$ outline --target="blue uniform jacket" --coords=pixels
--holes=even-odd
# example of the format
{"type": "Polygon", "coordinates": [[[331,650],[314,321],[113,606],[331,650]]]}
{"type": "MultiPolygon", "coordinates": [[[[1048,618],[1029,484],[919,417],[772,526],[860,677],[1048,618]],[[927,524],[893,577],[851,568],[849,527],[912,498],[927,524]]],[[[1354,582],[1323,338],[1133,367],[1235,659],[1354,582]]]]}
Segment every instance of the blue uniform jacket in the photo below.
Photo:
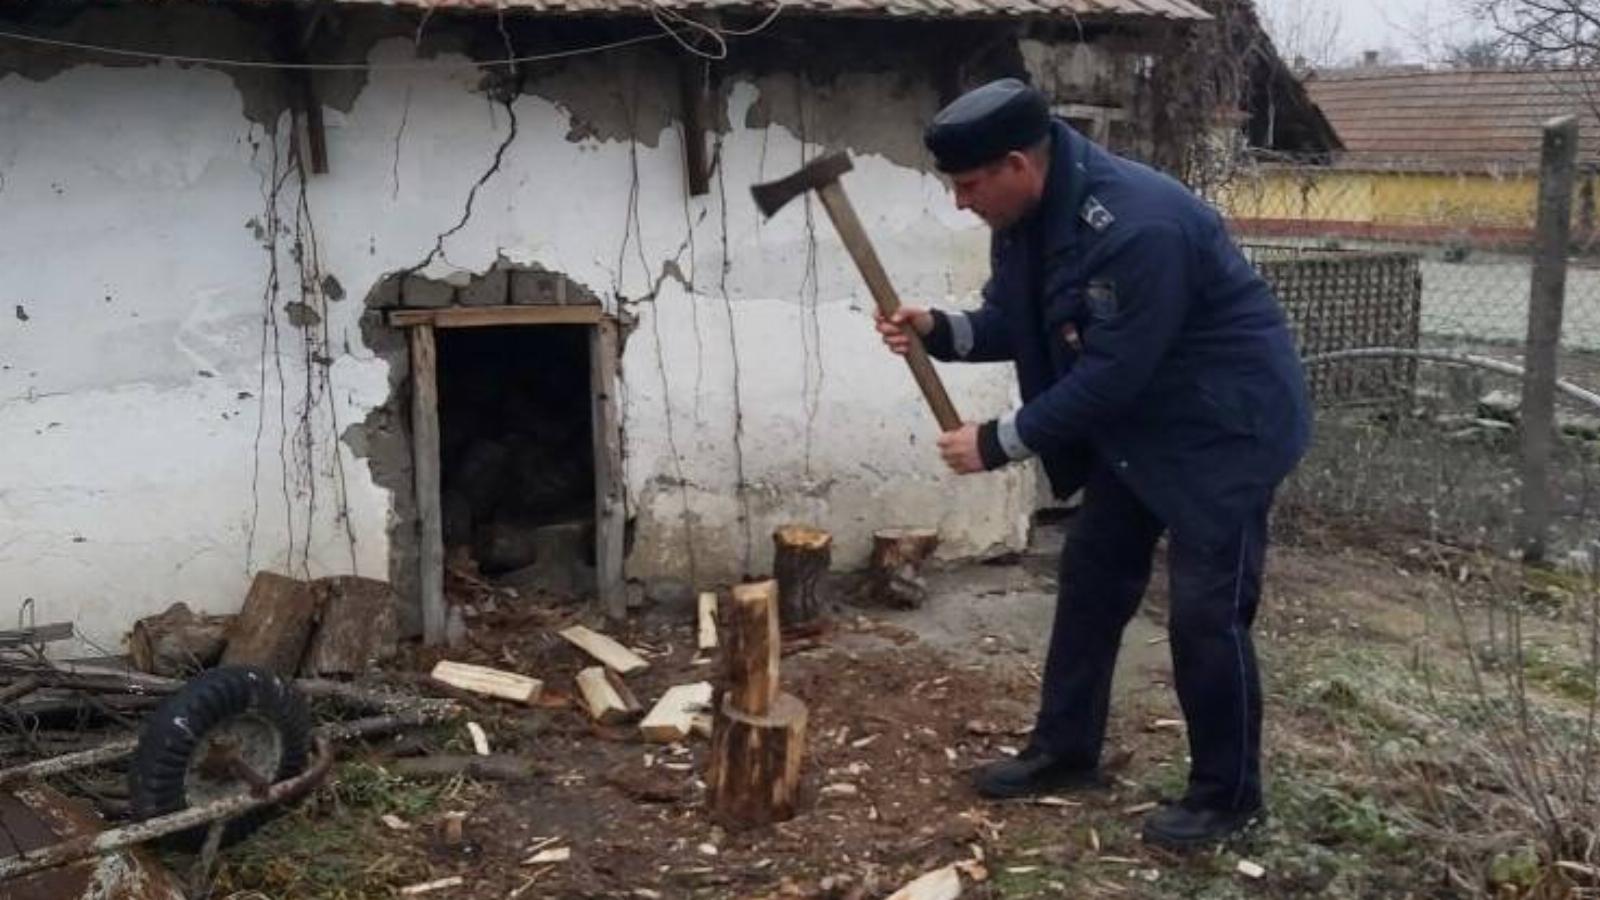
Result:
{"type": "Polygon", "coordinates": [[[1225,540],[1249,512],[1260,507],[1303,455],[1312,430],[1303,370],[1284,314],[1271,290],[1234,244],[1219,215],[1178,182],[1152,169],[1107,153],[1059,121],[1052,124],[1053,157],[1041,205],[1023,221],[993,235],[992,273],[981,308],[971,313],[938,313],[926,346],[937,359],[976,362],[1013,361],[1024,405],[987,428],[1004,452],[999,465],[1038,454],[1058,496],[1065,498],[1082,486],[1094,457],[1114,468],[1133,492],[1173,530],[1207,542],[1225,540]]]}

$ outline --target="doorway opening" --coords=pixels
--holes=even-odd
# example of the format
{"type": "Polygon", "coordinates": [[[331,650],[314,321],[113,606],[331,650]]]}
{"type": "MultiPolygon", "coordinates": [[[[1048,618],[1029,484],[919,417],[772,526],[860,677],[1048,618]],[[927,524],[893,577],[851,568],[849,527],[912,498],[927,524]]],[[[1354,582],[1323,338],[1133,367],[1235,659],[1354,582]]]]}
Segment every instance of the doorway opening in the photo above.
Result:
{"type": "Polygon", "coordinates": [[[587,596],[595,591],[595,477],[589,329],[579,324],[442,329],[438,333],[439,446],[442,535],[447,559],[457,563],[469,558],[481,574],[517,591],[587,596]]]}

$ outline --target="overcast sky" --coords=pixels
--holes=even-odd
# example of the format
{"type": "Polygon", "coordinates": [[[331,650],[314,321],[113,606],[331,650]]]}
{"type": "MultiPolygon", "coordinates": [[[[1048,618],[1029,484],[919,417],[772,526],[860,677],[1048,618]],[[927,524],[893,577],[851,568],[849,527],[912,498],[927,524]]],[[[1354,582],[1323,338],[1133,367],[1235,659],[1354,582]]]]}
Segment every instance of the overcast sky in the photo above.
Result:
{"type": "Polygon", "coordinates": [[[1397,52],[1407,61],[1424,61],[1436,56],[1446,44],[1462,41],[1483,30],[1465,10],[1468,0],[1256,0],[1285,56],[1304,55],[1314,62],[1327,62],[1315,58],[1328,52],[1334,55],[1336,63],[1356,58],[1365,50],[1388,50],[1397,52]]]}

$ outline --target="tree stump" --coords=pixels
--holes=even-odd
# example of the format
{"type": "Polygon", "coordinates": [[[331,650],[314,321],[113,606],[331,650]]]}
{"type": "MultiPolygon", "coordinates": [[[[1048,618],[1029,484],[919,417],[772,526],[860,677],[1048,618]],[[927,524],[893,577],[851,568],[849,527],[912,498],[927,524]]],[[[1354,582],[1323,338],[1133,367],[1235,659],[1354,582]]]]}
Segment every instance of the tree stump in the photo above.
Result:
{"type": "Polygon", "coordinates": [[[826,613],[826,596],[820,584],[831,566],[832,536],[824,530],[800,525],[788,525],[774,531],[774,573],[777,584],[780,619],[784,628],[811,624],[826,613]]]}
{"type": "Polygon", "coordinates": [[[938,532],[933,529],[885,529],[874,532],[869,571],[869,587],[871,599],[877,604],[897,608],[918,608],[926,601],[927,585],[920,573],[923,562],[931,555],[938,545],[938,532]]]}
{"type": "Polygon", "coordinates": [[[726,695],[716,720],[711,744],[709,788],[714,818],[726,828],[756,827],[793,818],[798,806],[808,713],[806,706],[792,695],[779,693],[766,716],[743,713],[732,705],[732,695],[726,695]]]}
{"type": "Polygon", "coordinates": [[[806,707],[799,699],[779,691],[779,663],[781,651],[777,605],[777,581],[768,581],[734,587],[724,623],[727,684],[720,701],[714,723],[707,781],[712,816],[725,827],[750,827],[786,820],[795,814],[799,796],[807,714],[806,707]]]}

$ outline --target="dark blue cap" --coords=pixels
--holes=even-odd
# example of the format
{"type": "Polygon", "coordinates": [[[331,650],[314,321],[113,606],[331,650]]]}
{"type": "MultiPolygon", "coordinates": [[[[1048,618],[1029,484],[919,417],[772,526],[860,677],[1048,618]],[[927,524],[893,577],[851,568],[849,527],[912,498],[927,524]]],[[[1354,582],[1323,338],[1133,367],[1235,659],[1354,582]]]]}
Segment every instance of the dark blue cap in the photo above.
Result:
{"type": "Polygon", "coordinates": [[[999,159],[1009,152],[1034,145],[1048,134],[1050,118],[1047,100],[1041,92],[1014,78],[1006,78],[985,84],[962,95],[939,112],[925,131],[924,140],[939,170],[948,173],[968,171],[999,159]]]}

